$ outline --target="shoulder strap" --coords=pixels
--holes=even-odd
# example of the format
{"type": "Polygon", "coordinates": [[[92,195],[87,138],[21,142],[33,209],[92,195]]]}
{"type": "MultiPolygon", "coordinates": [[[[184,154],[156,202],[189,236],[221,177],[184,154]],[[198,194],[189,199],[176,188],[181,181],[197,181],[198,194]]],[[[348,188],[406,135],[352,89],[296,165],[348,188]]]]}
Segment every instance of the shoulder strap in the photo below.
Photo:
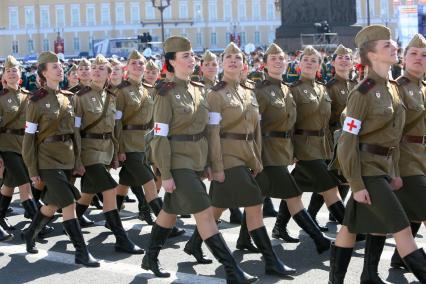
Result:
{"type": "Polygon", "coordinates": [[[81,130],[81,133],[83,133],[91,129],[97,125],[106,115],[106,113],[108,109],[110,102],[112,94],[109,92],[107,92],[107,96],[105,102],[103,106],[103,110],[100,116],[94,121],[90,124],[85,127],[85,128],[81,130]]]}

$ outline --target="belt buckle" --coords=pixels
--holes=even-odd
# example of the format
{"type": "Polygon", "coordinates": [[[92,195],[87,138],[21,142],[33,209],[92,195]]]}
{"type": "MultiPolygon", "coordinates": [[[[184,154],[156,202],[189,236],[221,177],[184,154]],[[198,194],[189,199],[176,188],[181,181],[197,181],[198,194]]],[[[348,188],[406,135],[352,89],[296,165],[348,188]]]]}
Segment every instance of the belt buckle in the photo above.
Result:
{"type": "Polygon", "coordinates": [[[192,135],[192,142],[196,142],[197,140],[197,135],[192,135]]]}
{"type": "Polygon", "coordinates": [[[249,138],[249,134],[247,134],[249,133],[245,134],[245,141],[246,141],[250,140],[247,138],[249,138]]]}
{"type": "Polygon", "coordinates": [[[60,140],[61,142],[65,142],[66,141],[65,136],[66,135],[61,135],[60,137],[61,139],[60,140]]]}
{"type": "Polygon", "coordinates": [[[396,147],[389,147],[387,155],[386,155],[388,159],[390,156],[391,156],[395,148],[396,147]]]}

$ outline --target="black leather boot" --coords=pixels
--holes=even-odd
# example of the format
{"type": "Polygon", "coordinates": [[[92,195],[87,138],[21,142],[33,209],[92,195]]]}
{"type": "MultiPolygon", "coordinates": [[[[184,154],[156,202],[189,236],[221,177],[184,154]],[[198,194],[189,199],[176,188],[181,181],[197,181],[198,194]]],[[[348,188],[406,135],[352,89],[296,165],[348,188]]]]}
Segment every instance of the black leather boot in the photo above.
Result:
{"type": "Polygon", "coordinates": [[[76,215],[81,227],[83,228],[92,226],[94,225],[94,221],[90,220],[87,216],[86,218],[85,214],[84,214],[88,207],[87,205],[83,205],[77,202],[76,203],[76,215]]]}
{"type": "Polygon", "coordinates": [[[423,249],[421,248],[417,250],[404,257],[403,260],[408,268],[416,277],[421,283],[426,283],[426,255],[423,249]]]}
{"type": "Polygon", "coordinates": [[[294,215],[293,218],[298,225],[313,239],[316,246],[317,252],[320,254],[330,249],[332,239],[328,238],[329,237],[324,236],[305,209],[303,209],[294,215]]]}
{"type": "MultiPolygon", "coordinates": [[[[35,216],[38,210],[37,206],[34,199],[28,199],[24,201],[21,204],[29,218],[32,220],[35,216]]],[[[54,231],[54,228],[46,224],[42,229],[39,234],[40,237],[44,236],[54,231]]]]}
{"type": "Polygon", "coordinates": [[[368,234],[366,237],[366,241],[365,250],[363,270],[361,275],[360,282],[362,284],[384,284],[388,283],[381,280],[378,273],[378,266],[380,259],[384,246],[386,240],[386,236],[375,236],[368,234]]]}
{"type": "Polygon", "coordinates": [[[150,270],[156,275],[154,276],[165,278],[170,277],[170,273],[166,272],[161,266],[159,262],[158,257],[160,251],[164,245],[171,230],[172,229],[161,227],[155,223],[152,227],[148,248],[146,253],[143,258],[141,267],[146,270],[150,270]]]}
{"type": "Polygon", "coordinates": [[[233,257],[221,234],[218,233],[210,237],[205,240],[205,243],[211,252],[214,256],[225,268],[226,276],[227,283],[236,283],[240,284],[245,283],[253,283],[259,279],[250,275],[246,273],[240,268],[238,264],[233,257]]]}
{"type": "Polygon", "coordinates": [[[344,217],[345,213],[345,207],[342,201],[337,201],[329,206],[328,209],[329,211],[337,221],[340,224],[344,223],[343,222],[344,217]]]}
{"type": "Polygon", "coordinates": [[[91,204],[92,207],[93,205],[96,209],[101,210],[103,209],[103,204],[101,200],[99,199],[98,195],[95,194],[92,199],[91,204]]]}
{"type": "Polygon", "coordinates": [[[13,237],[13,234],[11,234],[6,231],[0,226],[0,242],[6,241],[9,240],[13,237]]]}
{"type": "MultiPolygon", "coordinates": [[[[158,216],[162,208],[163,204],[163,202],[161,198],[159,197],[149,202],[149,205],[153,212],[154,212],[155,216],[158,216]]],[[[168,237],[172,238],[175,237],[182,235],[186,232],[185,231],[184,229],[177,228],[179,227],[174,226],[168,237]]]]}
{"type": "Polygon", "coordinates": [[[228,221],[232,224],[241,224],[242,220],[242,214],[239,208],[229,208],[230,214],[230,221],[228,221]]]}
{"type": "Polygon", "coordinates": [[[185,252],[189,255],[193,255],[199,264],[208,264],[212,263],[212,260],[208,258],[207,257],[203,252],[202,249],[202,245],[203,241],[199,233],[197,228],[196,227],[191,237],[184,247],[184,252],[185,252]]]}
{"type": "Polygon", "coordinates": [[[120,195],[116,195],[117,209],[119,211],[121,211],[123,206],[123,201],[124,203],[125,196],[120,195]]]}
{"type": "Polygon", "coordinates": [[[78,219],[71,219],[63,222],[63,226],[73,245],[75,249],[75,264],[81,264],[88,267],[99,267],[100,263],[92,256],[88,250],[82,234],[78,219]]]}
{"type": "Polygon", "coordinates": [[[51,219],[51,217],[44,216],[40,211],[37,211],[37,212],[28,228],[22,232],[22,235],[21,235],[26,242],[26,249],[28,253],[30,253],[34,254],[38,253],[38,249],[36,248],[35,241],[37,236],[42,229],[51,219]]]}
{"type": "Polygon", "coordinates": [[[327,226],[320,226],[317,220],[317,215],[324,203],[324,199],[323,198],[320,194],[316,193],[312,193],[310,202],[308,208],[308,212],[312,218],[314,222],[315,222],[322,232],[328,232],[328,230],[329,230],[327,226]]]}
{"type": "Polygon", "coordinates": [[[263,216],[266,217],[277,217],[278,213],[275,209],[273,205],[272,201],[270,197],[265,197],[263,203],[263,216]]]}
{"type": "Polygon", "coordinates": [[[39,208],[44,204],[40,201],[41,196],[43,191],[35,188],[35,187],[31,185],[31,190],[34,200],[38,209],[39,208]]]}
{"type": "Polygon", "coordinates": [[[12,199],[12,197],[6,196],[0,193],[0,226],[3,227],[4,230],[15,230],[15,227],[11,225],[8,221],[6,217],[7,209],[8,209],[12,199]]]}
{"type": "Polygon", "coordinates": [[[145,199],[145,197],[142,186],[133,186],[132,185],[131,190],[138,200],[138,208],[139,212],[138,215],[138,219],[145,222],[150,225],[153,225],[154,221],[152,216],[151,211],[145,199]]]}
{"type": "Polygon", "coordinates": [[[281,201],[278,214],[272,233],[272,237],[276,239],[283,239],[285,242],[290,243],[298,243],[299,239],[298,238],[294,238],[290,236],[287,230],[287,225],[290,219],[291,219],[291,215],[288,209],[287,204],[285,200],[281,200],[281,201]]]}
{"type": "Polygon", "coordinates": [[[267,233],[266,227],[263,226],[259,228],[251,231],[250,230],[250,234],[254,242],[262,254],[265,262],[265,270],[266,274],[274,275],[283,276],[283,277],[295,274],[296,270],[285,265],[277,256],[273,250],[271,242],[267,233]]]}
{"type": "Polygon", "coordinates": [[[343,284],[345,276],[352,254],[353,248],[346,248],[335,246],[334,242],[331,246],[330,268],[329,277],[329,284],[343,284]]]}
{"type": "MultiPolygon", "coordinates": [[[[342,200],[343,201],[344,201],[348,193],[350,188],[349,185],[345,184],[340,184],[339,186],[338,184],[338,189],[340,196],[342,200]]],[[[337,222],[337,220],[333,217],[331,213],[329,215],[329,221],[333,222],[337,222]]]]}
{"type": "Polygon", "coordinates": [[[240,250],[247,250],[250,252],[255,253],[259,253],[259,249],[255,247],[251,240],[248,230],[246,220],[246,214],[244,211],[243,215],[238,240],[237,238],[236,248],[240,250]]]}
{"type": "Polygon", "coordinates": [[[124,252],[132,254],[143,254],[145,251],[135,244],[129,239],[127,234],[124,229],[117,209],[115,209],[104,213],[105,219],[106,217],[107,222],[110,226],[112,231],[116,238],[115,250],[117,251],[124,252]]]}
{"type": "MultiPolygon", "coordinates": [[[[401,258],[396,248],[395,248],[393,256],[392,254],[391,263],[391,267],[396,268],[407,269],[406,265],[405,264],[401,258]]],[[[412,222],[410,223],[413,236],[415,238],[421,226],[421,223],[416,223],[412,222]]]]}

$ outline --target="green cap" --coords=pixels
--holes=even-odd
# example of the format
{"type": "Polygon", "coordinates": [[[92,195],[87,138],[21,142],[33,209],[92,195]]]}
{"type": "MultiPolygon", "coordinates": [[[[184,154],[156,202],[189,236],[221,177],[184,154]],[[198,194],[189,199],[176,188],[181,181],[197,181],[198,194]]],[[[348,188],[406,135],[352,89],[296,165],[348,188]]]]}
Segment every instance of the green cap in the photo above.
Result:
{"type": "Polygon", "coordinates": [[[146,65],[146,69],[150,69],[151,70],[155,69],[160,70],[160,69],[152,60],[148,60],[146,65]]]}
{"type": "Polygon", "coordinates": [[[382,25],[371,25],[365,27],[358,32],[355,38],[355,43],[357,47],[361,47],[364,43],[371,41],[384,40],[390,40],[391,38],[391,33],[390,29],[382,25]]]}
{"type": "Polygon", "coordinates": [[[350,55],[352,54],[352,50],[350,48],[346,48],[344,45],[340,44],[336,49],[334,53],[334,55],[344,55],[348,54],[350,55]]]}
{"type": "Polygon", "coordinates": [[[58,63],[59,61],[59,60],[58,56],[54,53],[50,51],[46,51],[48,52],[43,52],[39,55],[38,59],[38,63],[40,64],[49,63],[58,63]]]}
{"type": "Polygon", "coordinates": [[[4,67],[5,69],[9,68],[18,67],[20,66],[20,64],[16,59],[16,58],[10,55],[9,56],[8,55],[4,64],[4,67]]]}
{"type": "Polygon", "coordinates": [[[128,59],[129,60],[134,59],[139,60],[143,60],[145,62],[146,60],[144,56],[138,51],[136,50],[134,50],[129,54],[128,59]]]}
{"type": "Polygon", "coordinates": [[[305,54],[306,56],[315,55],[319,57],[320,59],[321,57],[321,55],[318,50],[316,50],[313,46],[309,45],[307,46],[306,46],[302,53],[303,57],[305,54]]]}
{"type": "Polygon", "coordinates": [[[109,61],[112,67],[113,66],[122,66],[123,64],[116,58],[111,58],[109,61]]]}
{"type": "Polygon", "coordinates": [[[204,62],[208,62],[216,60],[217,56],[215,54],[208,50],[206,50],[202,57],[202,59],[204,62]]]}
{"type": "Polygon", "coordinates": [[[277,44],[273,43],[267,48],[267,49],[265,53],[265,55],[275,54],[282,53],[283,51],[277,44]]]}
{"type": "Polygon", "coordinates": [[[407,48],[411,47],[420,48],[425,48],[426,46],[426,40],[424,36],[420,34],[415,34],[407,46],[407,48]]]}
{"type": "Polygon", "coordinates": [[[232,54],[243,53],[239,47],[233,42],[230,42],[223,52],[223,54],[232,54]]]}
{"type": "Polygon", "coordinates": [[[71,74],[69,73],[74,72],[77,70],[77,65],[73,64],[72,64],[70,68],[67,70],[67,74],[71,74]]]}
{"type": "Polygon", "coordinates": [[[190,41],[187,38],[179,36],[173,36],[168,38],[167,38],[163,45],[164,51],[165,53],[174,52],[188,51],[192,49],[190,41]]]}
{"type": "Polygon", "coordinates": [[[78,65],[78,69],[79,68],[83,66],[91,66],[91,63],[88,59],[84,58],[82,59],[81,60],[78,65]]]}
{"type": "Polygon", "coordinates": [[[106,65],[110,66],[110,62],[103,56],[105,55],[99,54],[98,54],[93,62],[93,65],[99,65],[108,64],[106,65]]]}

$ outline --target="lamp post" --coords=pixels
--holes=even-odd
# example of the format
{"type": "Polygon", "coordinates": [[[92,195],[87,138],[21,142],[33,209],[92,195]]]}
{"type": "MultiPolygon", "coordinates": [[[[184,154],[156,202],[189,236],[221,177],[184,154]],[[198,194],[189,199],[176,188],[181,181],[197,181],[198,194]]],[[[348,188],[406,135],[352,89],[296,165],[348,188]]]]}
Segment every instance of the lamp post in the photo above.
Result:
{"type": "Polygon", "coordinates": [[[367,5],[367,24],[369,27],[370,23],[370,2],[371,1],[367,0],[366,7],[367,5]]]}
{"type": "Polygon", "coordinates": [[[152,0],[152,4],[155,8],[159,9],[161,17],[161,26],[162,42],[164,42],[164,24],[163,13],[166,8],[170,6],[170,1],[172,0],[152,0]]]}

